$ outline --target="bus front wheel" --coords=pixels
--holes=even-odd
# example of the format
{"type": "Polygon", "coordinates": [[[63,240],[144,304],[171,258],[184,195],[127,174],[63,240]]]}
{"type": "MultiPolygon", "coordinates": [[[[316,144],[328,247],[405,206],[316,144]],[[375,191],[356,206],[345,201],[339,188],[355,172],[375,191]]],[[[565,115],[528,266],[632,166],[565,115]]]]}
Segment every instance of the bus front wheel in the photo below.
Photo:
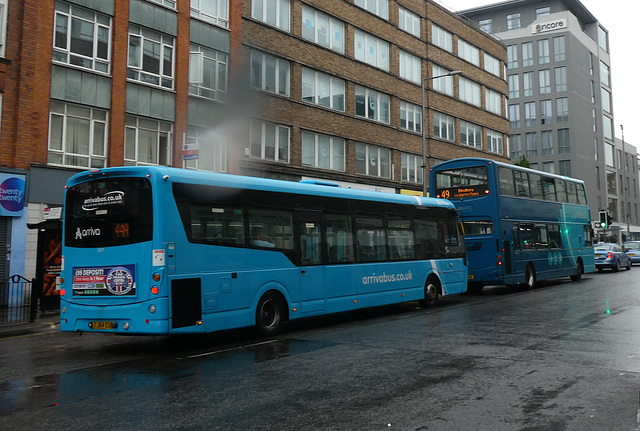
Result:
{"type": "Polygon", "coordinates": [[[422,306],[427,307],[435,304],[439,298],[440,290],[440,284],[437,278],[433,275],[428,277],[424,290],[425,295],[424,299],[420,301],[422,306]]]}
{"type": "Polygon", "coordinates": [[[536,273],[534,268],[532,264],[528,264],[530,265],[527,265],[525,274],[526,280],[526,285],[528,289],[532,289],[535,288],[536,284],[536,273]]]}
{"type": "Polygon", "coordinates": [[[273,292],[267,292],[260,300],[256,312],[256,329],[259,334],[265,336],[271,336],[279,334],[282,330],[286,319],[286,311],[284,299],[279,295],[273,292]]]}

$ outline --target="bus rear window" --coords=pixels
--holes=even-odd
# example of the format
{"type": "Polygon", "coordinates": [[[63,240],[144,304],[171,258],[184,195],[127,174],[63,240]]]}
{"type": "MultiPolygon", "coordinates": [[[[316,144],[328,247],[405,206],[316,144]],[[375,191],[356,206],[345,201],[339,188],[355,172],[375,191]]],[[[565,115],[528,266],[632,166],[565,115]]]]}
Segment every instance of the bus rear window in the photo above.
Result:
{"type": "Polygon", "coordinates": [[[103,178],[82,183],[71,187],[67,190],[65,208],[65,245],[73,247],[104,247],[137,243],[151,240],[153,232],[153,217],[151,184],[147,178],[121,177],[117,178],[103,178]]]}
{"type": "Polygon", "coordinates": [[[485,195],[486,190],[488,190],[488,170],[486,166],[469,167],[446,170],[436,172],[435,178],[436,186],[436,196],[447,199],[454,199],[481,196],[485,195]]]}

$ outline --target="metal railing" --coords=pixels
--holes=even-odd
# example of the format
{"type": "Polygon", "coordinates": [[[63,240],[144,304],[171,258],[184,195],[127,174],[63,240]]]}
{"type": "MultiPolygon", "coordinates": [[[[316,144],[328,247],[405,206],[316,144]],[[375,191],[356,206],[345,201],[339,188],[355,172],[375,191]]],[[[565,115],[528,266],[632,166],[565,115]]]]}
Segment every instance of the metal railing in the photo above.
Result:
{"type": "Polygon", "coordinates": [[[5,281],[0,283],[0,325],[17,323],[34,322],[37,314],[37,302],[38,296],[33,291],[35,284],[33,280],[29,280],[20,275],[16,274],[11,276],[5,281]]]}

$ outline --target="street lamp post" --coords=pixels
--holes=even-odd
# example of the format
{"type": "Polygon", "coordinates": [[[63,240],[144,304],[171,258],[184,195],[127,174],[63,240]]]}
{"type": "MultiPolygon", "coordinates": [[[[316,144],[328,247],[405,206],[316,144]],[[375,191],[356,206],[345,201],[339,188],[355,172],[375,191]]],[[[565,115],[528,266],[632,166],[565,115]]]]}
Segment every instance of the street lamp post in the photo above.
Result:
{"type": "Polygon", "coordinates": [[[428,165],[428,159],[429,155],[427,149],[427,140],[426,131],[428,124],[426,111],[428,107],[428,102],[425,106],[425,86],[426,82],[434,79],[462,74],[462,71],[455,70],[446,74],[423,78],[421,82],[422,90],[422,152],[423,166],[422,164],[423,172],[423,196],[426,197],[428,192],[427,187],[428,165]]]}

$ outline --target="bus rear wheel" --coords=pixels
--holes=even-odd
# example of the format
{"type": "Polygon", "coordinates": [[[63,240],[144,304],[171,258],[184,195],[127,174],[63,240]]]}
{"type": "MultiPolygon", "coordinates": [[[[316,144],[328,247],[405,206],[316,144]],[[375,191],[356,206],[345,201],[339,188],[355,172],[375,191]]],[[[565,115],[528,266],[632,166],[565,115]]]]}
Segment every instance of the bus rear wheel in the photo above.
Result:
{"type": "Polygon", "coordinates": [[[424,288],[425,298],[420,301],[421,305],[425,307],[428,307],[435,304],[439,297],[441,287],[439,281],[434,275],[428,277],[427,281],[424,288]]]}
{"type": "Polygon", "coordinates": [[[536,279],[536,275],[535,270],[532,264],[528,264],[526,268],[525,276],[526,280],[526,285],[528,289],[532,289],[535,288],[537,280],[536,279]]]}
{"type": "Polygon", "coordinates": [[[277,294],[273,292],[267,292],[260,300],[256,312],[256,329],[259,334],[263,336],[271,336],[279,334],[283,329],[286,319],[286,310],[283,299],[277,294]]]}
{"type": "Polygon", "coordinates": [[[577,264],[576,269],[576,273],[575,275],[571,275],[570,277],[572,281],[577,281],[581,280],[584,270],[582,261],[578,261],[577,264]]]}

